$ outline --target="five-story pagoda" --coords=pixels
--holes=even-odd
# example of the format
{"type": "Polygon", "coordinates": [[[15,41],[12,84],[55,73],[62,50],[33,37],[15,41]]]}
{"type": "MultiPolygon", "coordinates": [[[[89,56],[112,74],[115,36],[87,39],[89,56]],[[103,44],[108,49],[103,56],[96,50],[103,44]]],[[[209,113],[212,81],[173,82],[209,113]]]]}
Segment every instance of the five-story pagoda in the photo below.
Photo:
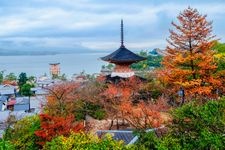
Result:
{"type": "Polygon", "coordinates": [[[130,68],[130,65],[146,59],[146,58],[140,56],[134,53],[127,49],[124,45],[124,41],[123,36],[124,38],[123,29],[123,20],[121,20],[121,45],[119,49],[108,55],[104,57],[101,57],[101,59],[110,63],[116,64],[115,65],[115,67],[110,76],[112,78],[116,78],[114,77],[121,78],[127,78],[131,77],[135,75],[134,71],[130,68]]]}

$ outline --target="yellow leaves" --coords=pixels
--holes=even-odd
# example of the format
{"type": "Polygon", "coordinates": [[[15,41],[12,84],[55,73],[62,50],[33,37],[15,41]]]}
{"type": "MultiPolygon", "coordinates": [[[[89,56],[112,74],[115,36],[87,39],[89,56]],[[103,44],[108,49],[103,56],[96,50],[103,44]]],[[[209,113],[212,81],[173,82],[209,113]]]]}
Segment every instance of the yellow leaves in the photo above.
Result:
{"type": "Polygon", "coordinates": [[[180,85],[186,89],[188,89],[194,87],[200,86],[202,81],[201,79],[195,79],[197,80],[193,80],[184,82],[175,82],[180,85]]]}
{"type": "Polygon", "coordinates": [[[218,53],[213,56],[217,59],[225,59],[225,53],[218,53]]]}

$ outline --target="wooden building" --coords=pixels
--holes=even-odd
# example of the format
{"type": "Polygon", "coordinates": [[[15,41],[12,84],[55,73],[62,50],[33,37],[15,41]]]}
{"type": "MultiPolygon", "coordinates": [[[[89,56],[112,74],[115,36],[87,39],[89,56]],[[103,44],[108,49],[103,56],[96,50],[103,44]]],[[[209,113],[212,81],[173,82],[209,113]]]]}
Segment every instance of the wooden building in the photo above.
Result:
{"type": "Polygon", "coordinates": [[[118,49],[112,53],[104,57],[101,57],[102,60],[111,63],[115,64],[115,68],[114,69],[111,73],[112,74],[107,75],[107,80],[112,80],[110,81],[118,80],[122,78],[124,79],[129,78],[136,75],[135,74],[134,72],[130,67],[130,65],[146,59],[146,58],[140,56],[127,49],[124,45],[124,41],[123,24],[123,20],[121,20],[121,44],[119,48],[120,49],[118,49]]]}

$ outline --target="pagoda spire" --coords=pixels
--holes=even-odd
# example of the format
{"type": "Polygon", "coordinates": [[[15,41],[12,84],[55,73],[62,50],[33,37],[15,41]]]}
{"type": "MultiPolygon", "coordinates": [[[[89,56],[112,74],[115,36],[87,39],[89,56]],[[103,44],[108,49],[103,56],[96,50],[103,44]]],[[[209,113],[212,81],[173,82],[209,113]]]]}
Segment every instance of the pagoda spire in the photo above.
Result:
{"type": "Polygon", "coordinates": [[[123,31],[124,33],[123,28],[123,19],[121,19],[121,47],[124,47],[124,34],[123,31]]]}

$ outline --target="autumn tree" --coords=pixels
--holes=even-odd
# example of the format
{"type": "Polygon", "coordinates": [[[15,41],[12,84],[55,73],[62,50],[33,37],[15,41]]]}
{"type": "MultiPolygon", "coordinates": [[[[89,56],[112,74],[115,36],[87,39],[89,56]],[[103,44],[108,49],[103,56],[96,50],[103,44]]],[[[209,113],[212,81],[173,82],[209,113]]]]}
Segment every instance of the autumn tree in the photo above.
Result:
{"type": "Polygon", "coordinates": [[[8,73],[10,74],[6,75],[4,80],[15,81],[17,80],[17,76],[13,73],[8,73]]]}
{"type": "Polygon", "coordinates": [[[86,130],[89,130],[91,128],[87,122],[87,117],[88,115],[96,119],[102,120],[101,119],[105,118],[106,114],[104,109],[103,108],[103,103],[99,102],[101,101],[100,94],[102,91],[102,86],[100,83],[93,81],[85,83],[67,82],[56,84],[54,86],[46,88],[49,92],[49,94],[47,97],[47,101],[43,106],[44,113],[45,113],[51,116],[64,117],[71,115],[74,115],[77,122],[83,121],[86,130]]]}
{"type": "Polygon", "coordinates": [[[130,102],[123,102],[120,107],[120,109],[123,114],[123,118],[133,127],[139,130],[143,129],[145,130],[149,128],[157,128],[161,126],[163,125],[161,124],[167,123],[171,119],[169,115],[166,113],[165,113],[169,108],[168,106],[163,99],[160,99],[155,102],[151,101],[146,102],[142,101],[137,104],[134,104],[130,102]]]}
{"type": "Polygon", "coordinates": [[[79,132],[83,130],[83,124],[75,122],[75,119],[73,115],[68,115],[67,117],[63,117],[51,116],[47,114],[40,114],[40,130],[35,131],[35,135],[39,137],[40,139],[41,140],[37,143],[43,146],[47,141],[51,141],[53,138],[61,135],[65,136],[69,136],[71,132],[79,132]]]}
{"type": "Polygon", "coordinates": [[[168,105],[163,98],[152,99],[151,94],[152,91],[150,91],[150,94],[148,93],[149,89],[146,85],[146,83],[135,77],[130,78],[125,80],[121,80],[118,84],[108,84],[108,87],[103,94],[105,96],[104,103],[104,107],[108,113],[108,117],[112,120],[110,130],[114,124],[114,121],[116,121],[116,125],[117,129],[118,129],[124,125],[138,129],[145,129],[155,127],[159,127],[166,121],[170,119],[165,112],[169,109],[168,105]]]}
{"type": "Polygon", "coordinates": [[[186,98],[190,98],[197,97],[205,98],[214,95],[212,94],[220,85],[220,81],[213,76],[215,72],[217,67],[214,61],[212,48],[214,43],[214,35],[212,35],[212,22],[208,22],[206,19],[206,15],[202,15],[195,9],[189,8],[184,10],[177,18],[179,23],[172,22],[173,30],[170,30],[170,35],[168,40],[168,45],[166,49],[166,54],[162,62],[164,68],[159,72],[159,76],[163,82],[167,84],[168,90],[171,93],[176,93],[182,87],[185,91],[186,98]]]}
{"type": "Polygon", "coordinates": [[[73,114],[74,106],[74,101],[75,101],[77,97],[76,90],[80,85],[76,83],[72,82],[65,82],[63,83],[57,84],[51,87],[44,88],[49,91],[49,93],[47,97],[47,101],[44,105],[44,112],[52,116],[60,116],[64,117],[68,115],[73,114]]]}
{"type": "Polygon", "coordinates": [[[140,80],[134,77],[125,80],[121,80],[119,83],[115,84],[108,84],[106,89],[105,90],[102,94],[102,99],[101,103],[102,103],[104,107],[107,112],[108,116],[111,120],[111,124],[110,129],[111,129],[114,123],[116,120],[117,130],[119,127],[118,121],[123,118],[123,115],[121,111],[120,110],[120,105],[124,102],[128,101],[132,102],[133,100],[134,95],[138,93],[139,88],[141,88],[141,84],[142,85],[140,80]]]}

